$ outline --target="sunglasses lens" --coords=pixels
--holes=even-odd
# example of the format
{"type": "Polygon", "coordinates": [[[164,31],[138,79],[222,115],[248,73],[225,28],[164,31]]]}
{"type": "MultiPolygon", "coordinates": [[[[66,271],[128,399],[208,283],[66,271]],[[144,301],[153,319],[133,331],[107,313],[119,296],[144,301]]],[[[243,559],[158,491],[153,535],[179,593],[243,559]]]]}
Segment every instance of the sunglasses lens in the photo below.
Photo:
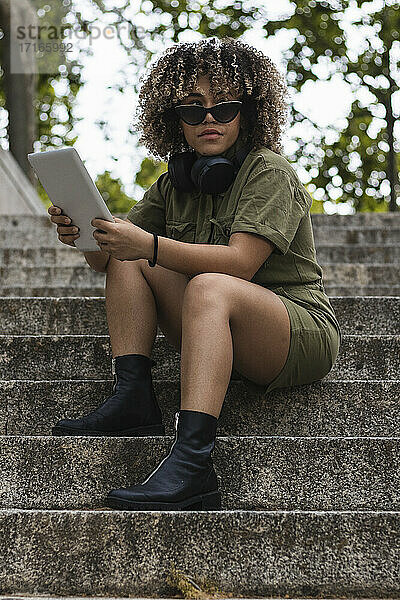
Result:
{"type": "MultiPolygon", "coordinates": [[[[197,125],[204,121],[206,115],[206,111],[204,107],[197,105],[181,105],[176,108],[177,111],[182,120],[188,124],[193,125],[197,125]]],[[[240,104],[236,102],[225,102],[227,103],[217,104],[212,108],[211,113],[218,122],[227,123],[233,120],[237,115],[240,109],[240,104]]]]}
{"type": "Polygon", "coordinates": [[[213,114],[217,121],[224,123],[228,122],[234,119],[238,113],[240,109],[240,105],[235,103],[228,103],[224,104],[221,104],[214,107],[213,114]]]}
{"type": "Polygon", "coordinates": [[[204,120],[205,114],[204,108],[202,106],[194,105],[189,105],[185,106],[178,107],[179,116],[187,123],[193,125],[199,124],[204,120]]]}

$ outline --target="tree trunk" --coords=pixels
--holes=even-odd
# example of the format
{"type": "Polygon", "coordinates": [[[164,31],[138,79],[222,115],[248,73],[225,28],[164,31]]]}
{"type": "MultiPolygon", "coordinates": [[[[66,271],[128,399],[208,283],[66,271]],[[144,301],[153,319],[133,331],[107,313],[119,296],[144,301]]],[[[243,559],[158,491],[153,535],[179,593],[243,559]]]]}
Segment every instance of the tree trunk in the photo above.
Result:
{"type": "MultiPolygon", "coordinates": [[[[16,160],[33,185],[37,188],[37,181],[26,155],[33,150],[33,144],[37,137],[37,128],[34,104],[36,99],[38,75],[34,71],[36,65],[29,65],[29,73],[11,73],[11,46],[13,42],[10,37],[10,0],[0,0],[0,23],[6,35],[3,39],[4,75],[4,85],[6,100],[5,108],[7,109],[9,117],[8,131],[9,149],[16,160]]],[[[19,24],[25,23],[30,24],[35,24],[35,15],[28,0],[12,0],[14,9],[19,13],[18,20],[19,24]]]]}

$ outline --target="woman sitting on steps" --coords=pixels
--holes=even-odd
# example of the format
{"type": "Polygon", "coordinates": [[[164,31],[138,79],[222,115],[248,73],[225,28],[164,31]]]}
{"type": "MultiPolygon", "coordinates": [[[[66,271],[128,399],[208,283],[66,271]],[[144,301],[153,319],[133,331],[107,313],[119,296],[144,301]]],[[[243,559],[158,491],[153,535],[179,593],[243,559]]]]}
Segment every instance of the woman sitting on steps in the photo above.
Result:
{"type": "MultiPolygon", "coordinates": [[[[290,163],[281,154],[281,137],[287,116],[287,89],[284,79],[270,59],[252,47],[231,38],[209,38],[196,42],[173,45],[152,65],[140,90],[138,127],[142,133],[140,140],[155,157],[168,161],[168,169],[145,193],[143,199],[131,208],[126,220],[117,219],[114,224],[95,218],[92,224],[106,233],[94,232],[100,251],[84,253],[88,263],[95,271],[106,272],[106,310],[113,357],[114,375],[113,395],[96,410],[79,419],[63,419],[53,429],[53,435],[143,436],[164,434],[162,415],[153,389],[150,358],[158,326],[181,356],[181,406],[175,417],[176,436],[169,453],[143,483],[109,491],[105,504],[116,509],[148,510],[219,509],[222,505],[212,458],[218,419],[233,370],[263,392],[319,381],[330,372],[338,354],[342,333],[322,283],[322,270],[317,262],[310,213],[312,200],[290,163]]],[[[72,246],[79,234],[56,206],[48,209],[61,241],[72,246]]]]}

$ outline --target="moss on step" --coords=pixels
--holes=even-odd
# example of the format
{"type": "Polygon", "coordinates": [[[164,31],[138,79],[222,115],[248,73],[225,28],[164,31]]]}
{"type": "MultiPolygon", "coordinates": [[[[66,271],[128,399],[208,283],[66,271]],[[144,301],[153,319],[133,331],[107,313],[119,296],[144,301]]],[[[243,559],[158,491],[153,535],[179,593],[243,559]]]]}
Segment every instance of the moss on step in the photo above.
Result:
{"type": "Polygon", "coordinates": [[[166,582],[172,589],[176,598],[195,598],[200,600],[215,599],[230,598],[234,597],[236,598],[241,597],[236,594],[229,593],[218,589],[217,585],[201,577],[195,578],[180,570],[172,563],[171,564],[170,570],[166,577],[166,582]]]}

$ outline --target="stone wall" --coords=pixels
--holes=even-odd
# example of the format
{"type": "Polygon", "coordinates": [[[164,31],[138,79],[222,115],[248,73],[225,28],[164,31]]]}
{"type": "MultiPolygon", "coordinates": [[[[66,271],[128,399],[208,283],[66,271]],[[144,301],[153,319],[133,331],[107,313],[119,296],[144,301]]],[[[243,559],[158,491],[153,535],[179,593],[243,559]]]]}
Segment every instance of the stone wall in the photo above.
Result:
{"type": "Polygon", "coordinates": [[[10,152],[0,148],[0,214],[5,215],[14,215],[29,214],[46,215],[47,213],[45,206],[34,188],[10,152]]]}

